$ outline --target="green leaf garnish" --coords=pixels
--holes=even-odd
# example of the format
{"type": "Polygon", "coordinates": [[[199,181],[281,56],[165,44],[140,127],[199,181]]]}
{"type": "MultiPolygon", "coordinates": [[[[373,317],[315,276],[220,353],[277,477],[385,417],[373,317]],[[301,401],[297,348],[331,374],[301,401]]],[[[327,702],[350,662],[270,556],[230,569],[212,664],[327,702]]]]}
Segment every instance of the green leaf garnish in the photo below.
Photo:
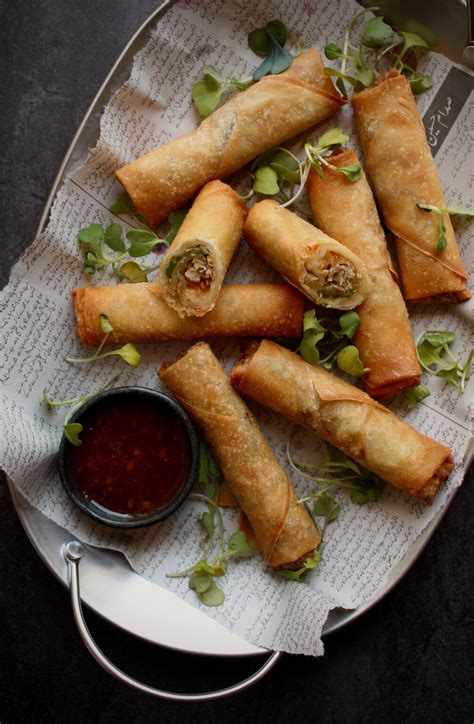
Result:
{"type": "Polygon", "coordinates": [[[82,424],[78,423],[67,423],[69,424],[64,424],[63,428],[64,434],[67,440],[73,445],[77,447],[82,445],[82,441],[80,440],[79,435],[82,432],[83,428],[82,424]]]}
{"type": "Polygon", "coordinates": [[[416,349],[419,362],[423,369],[431,375],[444,379],[462,393],[464,391],[466,381],[470,378],[472,361],[474,356],[474,349],[470,352],[464,366],[460,363],[451,350],[451,346],[455,340],[455,334],[449,331],[425,331],[418,339],[416,345],[416,349]]]}
{"type": "Polygon", "coordinates": [[[344,55],[342,48],[335,43],[332,42],[325,45],[324,52],[327,59],[334,60],[344,55]]]}
{"type": "Polygon", "coordinates": [[[343,48],[332,41],[325,46],[325,55],[330,60],[342,61],[340,69],[326,68],[325,72],[329,75],[337,78],[336,85],[342,95],[347,95],[345,82],[349,83],[356,92],[371,86],[379,75],[387,71],[387,64],[408,76],[414,94],[424,93],[432,84],[432,79],[427,75],[418,73],[405,62],[405,54],[411,49],[425,50],[430,47],[423,38],[415,33],[405,32],[396,33],[381,17],[375,17],[364,21],[364,16],[369,12],[379,8],[366,8],[357,14],[346,29],[343,48]]]}
{"type": "Polygon", "coordinates": [[[339,368],[344,372],[355,377],[360,377],[364,374],[370,371],[370,368],[365,368],[360,360],[358,348],[352,345],[349,345],[340,350],[337,356],[337,363],[339,368]]]}
{"type": "Polygon", "coordinates": [[[320,354],[317,348],[317,344],[323,339],[327,330],[318,322],[316,315],[316,309],[309,310],[304,313],[303,328],[303,338],[297,350],[304,360],[312,364],[317,364],[320,358],[320,354]]]}
{"type": "Polygon", "coordinates": [[[408,409],[412,409],[422,400],[431,395],[428,388],[424,384],[419,384],[419,385],[411,388],[406,391],[403,398],[403,402],[408,409]]]}
{"type": "Polygon", "coordinates": [[[327,524],[338,517],[341,509],[340,505],[336,499],[329,495],[329,492],[336,488],[346,489],[353,501],[360,504],[377,501],[384,482],[376,475],[350,459],[346,454],[327,443],[324,446],[326,460],[316,465],[309,465],[297,462],[293,459],[291,451],[292,435],[287,442],[287,459],[293,469],[297,472],[313,482],[315,487],[307,493],[299,502],[304,503],[311,503],[314,515],[324,518],[323,531],[327,524]]]}
{"type": "Polygon", "coordinates": [[[194,494],[195,498],[201,500],[206,504],[207,508],[199,518],[199,524],[205,535],[200,542],[202,553],[201,557],[189,568],[180,572],[167,574],[168,577],[178,577],[189,576],[189,587],[194,590],[203,604],[209,606],[219,606],[225,601],[225,594],[216,584],[215,579],[226,574],[229,560],[233,558],[242,558],[254,555],[257,551],[254,545],[248,541],[245,532],[239,530],[231,536],[226,547],[224,541],[224,529],[222,515],[217,504],[219,493],[219,481],[222,475],[218,466],[203,447],[201,451],[198,476],[198,481],[204,488],[204,494],[194,494]]]}
{"type": "Polygon", "coordinates": [[[255,192],[267,195],[276,195],[279,191],[278,176],[276,171],[271,166],[265,166],[258,168],[255,174],[255,179],[253,187],[255,192]]]}
{"type": "Polygon", "coordinates": [[[104,229],[102,224],[95,223],[79,230],[78,235],[78,240],[83,243],[95,245],[102,239],[104,233],[104,229]]]}
{"type": "Polygon", "coordinates": [[[203,604],[210,607],[216,607],[222,605],[225,599],[225,594],[217,585],[213,579],[208,587],[203,593],[198,593],[198,597],[203,604]]]}
{"type": "Polygon", "coordinates": [[[302,567],[296,570],[286,569],[281,569],[277,571],[278,575],[287,579],[299,582],[303,582],[303,577],[309,570],[313,570],[320,564],[322,557],[322,543],[313,553],[304,560],[302,567]]]}
{"type": "Polygon", "coordinates": [[[348,339],[352,339],[356,332],[360,324],[360,317],[355,311],[349,311],[342,314],[339,319],[339,324],[342,332],[333,332],[336,337],[346,336],[348,339]]]}
{"type": "Polygon", "coordinates": [[[252,79],[231,79],[227,81],[222,78],[216,69],[209,65],[204,65],[202,72],[202,79],[197,81],[193,86],[192,91],[192,100],[202,118],[209,116],[218,106],[224,93],[231,89],[245,90],[248,86],[252,84],[252,79]]]}
{"type": "Polygon", "coordinates": [[[192,100],[202,118],[206,118],[216,109],[220,102],[222,95],[227,88],[223,85],[219,88],[209,87],[208,84],[203,80],[197,82],[193,85],[192,92],[192,100]]]}
{"type": "Polygon", "coordinates": [[[441,253],[446,248],[448,241],[445,234],[446,228],[443,218],[443,214],[454,215],[458,215],[472,218],[474,215],[474,211],[468,209],[464,209],[456,206],[449,206],[442,208],[428,204],[417,203],[417,207],[421,210],[428,212],[434,212],[438,217],[438,237],[436,251],[437,253],[441,253]]]}
{"type": "Polygon", "coordinates": [[[113,327],[108,318],[103,312],[99,316],[100,323],[103,333],[107,335],[113,332],[113,327]]]}
{"type": "Polygon", "coordinates": [[[370,48],[379,48],[383,47],[391,40],[393,32],[391,26],[384,22],[383,18],[379,17],[375,17],[364,24],[361,37],[361,44],[370,48]]]}
{"type": "Polygon", "coordinates": [[[428,90],[432,87],[433,81],[431,76],[424,74],[416,72],[413,77],[409,79],[411,90],[414,95],[420,95],[428,90]]]}
{"type": "Polygon", "coordinates": [[[248,541],[245,531],[240,530],[233,534],[229,540],[228,547],[227,557],[237,557],[241,558],[246,557],[254,556],[257,551],[256,546],[248,541]]]}
{"type": "Polygon", "coordinates": [[[125,243],[122,237],[122,227],[116,223],[112,223],[105,229],[104,236],[104,243],[112,250],[117,252],[121,252],[125,251],[126,247],[125,243]]]}
{"type": "Polygon", "coordinates": [[[279,74],[288,68],[293,61],[293,56],[283,47],[287,38],[287,33],[286,28],[282,22],[277,21],[271,21],[264,27],[251,32],[248,37],[249,46],[256,54],[265,58],[261,64],[255,71],[252,76],[254,81],[258,81],[267,74],[279,74]]]}
{"type": "Polygon", "coordinates": [[[134,229],[126,232],[126,237],[130,244],[128,252],[131,257],[141,257],[146,255],[154,248],[158,245],[163,243],[162,239],[158,238],[154,232],[143,229],[134,229]]]}
{"type": "Polygon", "coordinates": [[[135,208],[133,203],[128,194],[122,192],[116,199],[109,207],[109,210],[113,213],[118,215],[123,214],[127,215],[131,215],[135,212],[135,208]]]}
{"type": "Polygon", "coordinates": [[[170,245],[174,239],[187,213],[187,208],[182,208],[173,212],[168,216],[169,230],[165,238],[166,243],[170,245]]]}
{"type": "Polygon", "coordinates": [[[64,400],[54,401],[49,398],[46,388],[43,391],[42,402],[51,409],[63,406],[72,406],[67,414],[63,424],[63,430],[65,438],[76,447],[83,444],[78,435],[83,431],[83,426],[79,423],[70,423],[69,420],[77,410],[81,407],[83,403],[95,397],[102,392],[114,385],[118,378],[117,375],[95,392],[78,396],[74,398],[64,400]]]}
{"type": "Polygon", "coordinates": [[[120,275],[126,278],[131,283],[147,282],[147,273],[141,268],[137,262],[129,261],[120,266],[119,271],[120,275]]]}
{"type": "Polygon", "coordinates": [[[360,369],[367,371],[362,365],[358,356],[352,350],[357,349],[351,346],[347,347],[347,343],[353,338],[360,324],[360,317],[355,311],[343,312],[337,321],[337,327],[335,327],[335,318],[327,317],[328,326],[324,326],[316,316],[316,309],[305,311],[303,325],[303,337],[296,351],[308,362],[312,364],[319,364],[327,369],[331,369],[332,365],[339,355],[345,349],[349,349],[349,353],[346,353],[347,359],[342,355],[341,360],[346,369],[342,370],[350,374],[354,372],[348,372],[349,368],[359,373],[360,369]]]}

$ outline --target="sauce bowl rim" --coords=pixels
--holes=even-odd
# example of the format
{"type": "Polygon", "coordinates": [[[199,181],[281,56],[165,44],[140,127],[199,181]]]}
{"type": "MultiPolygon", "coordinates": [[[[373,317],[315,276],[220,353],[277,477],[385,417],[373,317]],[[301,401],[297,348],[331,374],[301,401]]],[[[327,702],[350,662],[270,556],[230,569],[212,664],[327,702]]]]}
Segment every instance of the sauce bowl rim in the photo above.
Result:
{"type": "Polygon", "coordinates": [[[163,521],[178,509],[191,492],[198,474],[200,454],[200,441],[195,428],[189,416],[174,398],[159,390],[141,386],[123,386],[106,390],[85,401],[71,417],[68,422],[81,422],[81,417],[92,408],[103,403],[107,398],[131,395],[152,398],[159,404],[163,405],[175,415],[184,428],[184,432],[189,444],[190,454],[190,460],[188,473],[179,489],[165,505],[148,513],[130,516],[100,507],[82,493],[70,474],[66,460],[68,452],[68,446],[72,446],[63,433],[59,447],[58,460],[59,474],[63,488],[73,503],[92,519],[109,527],[124,529],[134,529],[149,526],[163,521]]]}

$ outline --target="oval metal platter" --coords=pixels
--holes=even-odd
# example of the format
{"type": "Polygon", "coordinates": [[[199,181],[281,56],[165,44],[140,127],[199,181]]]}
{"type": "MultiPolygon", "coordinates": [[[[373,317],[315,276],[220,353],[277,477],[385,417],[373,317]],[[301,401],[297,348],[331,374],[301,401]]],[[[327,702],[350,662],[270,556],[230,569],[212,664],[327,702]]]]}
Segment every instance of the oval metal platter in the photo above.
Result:
{"type": "MultiPolygon", "coordinates": [[[[254,655],[268,653],[265,649],[256,646],[232,633],[200,611],[190,606],[171,593],[147,581],[132,571],[122,554],[86,546],[81,569],[81,600],[96,613],[126,631],[151,642],[189,653],[225,656],[254,655]]],[[[66,175],[72,173],[85,162],[89,148],[94,147],[98,139],[101,112],[114,92],[121,86],[128,76],[134,56],[146,43],[153,27],[173,4],[173,0],[165,0],[139,29],[122,52],[93,101],[70,146],[58,173],[38,226],[37,234],[44,230],[54,198],[66,175]]],[[[68,588],[68,572],[62,552],[64,545],[72,539],[69,533],[48,519],[26,502],[9,480],[11,496],[21,522],[32,544],[48,568],[64,586],[68,588]]],[[[454,496],[456,488],[450,495],[445,506],[410,548],[406,556],[394,569],[385,584],[368,603],[353,610],[333,609],[322,632],[327,635],[338,630],[363,614],[391,590],[414,563],[432,536],[454,496]]]]}

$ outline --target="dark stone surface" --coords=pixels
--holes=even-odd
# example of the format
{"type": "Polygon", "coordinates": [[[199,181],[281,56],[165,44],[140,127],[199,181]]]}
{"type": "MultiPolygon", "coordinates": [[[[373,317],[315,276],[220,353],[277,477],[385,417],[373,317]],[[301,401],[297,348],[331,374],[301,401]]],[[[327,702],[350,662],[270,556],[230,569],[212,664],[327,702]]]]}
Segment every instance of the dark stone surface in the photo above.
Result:
{"type": "MultiPolygon", "coordinates": [[[[326,655],[321,659],[286,656],[271,674],[251,691],[224,701],[199,705],[179,705],[151,699],[118,683],[95,664],[81,643],[73,623],[67,594],[42,564],[24,534],[4,484],[0,484],[0,722],[51,722],[170,721],[287,721],[303,719],[328,722],[473,722],[474,706],[472,687],[474,643],[472,565],[473,554],[472,515],[474,492],[467,480],[420,559],[393,592],[361,619],[326,640],[326,655]]],[[[150,0],[111,0],[72,2],[65,0],[10,1],[2,0],[0,29],[3,76],[0,88],[1,172],[2,261],[0,283],[5,284],[10,266],[32,240],[47,195],[69,142],[102,80],[129,37],[156,5],[150,0]]],[[[151,683],[181,690],[201,690],[228,684],[253,670],[253,660],[226,660],[184,656],[134,639],[88,613],[91,630],[110,657],[130,672],[151,683]]]]}

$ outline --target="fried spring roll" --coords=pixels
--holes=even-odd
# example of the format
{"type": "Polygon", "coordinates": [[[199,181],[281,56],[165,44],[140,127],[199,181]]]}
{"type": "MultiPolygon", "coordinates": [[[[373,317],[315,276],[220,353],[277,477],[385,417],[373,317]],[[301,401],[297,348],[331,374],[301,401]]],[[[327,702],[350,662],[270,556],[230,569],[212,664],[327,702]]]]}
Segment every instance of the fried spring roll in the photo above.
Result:
{"type": "Polygon", "coordinates": [[[375,401],[362,391],[319,367],[308,364],[299,356],[267,340],[250,349],[245,357],[233,367],[231,381],[238,391],[313,432],[394,486],[429,503],[434,497],[450,473],[454,465],[449,448],[422,434],[401,420],[392,412],[375,401]]]}
{"type": "MultiPolygon", "coordinates": [[[[373,196],[364,173],[357,182],[351,182],[342,174],[324,167],[322,178],[313,168],[309,174],[307,188],[315,222],[324,232],[337,239],[360,257],[368,271],[372,284],[366,299],[357,310],[360,317],[360,325],[353,340],[358,349],[364,366],[371,370],[364,376],[364,382],[370,395],[374,397],[386,397],[400,390],[419,384],[421,377],[411,326],[406,307],[398,285],[394,279],[384,234],[380,224],[373,196]]],[[[359,163],[357,156],[350,149],[335,153],[328,159],[333,166],[341,167],[359,163]]]]}
{"type": "Polygon", "coordinates": [[[320,542],[320,536],[304,505],[299,504],[288,476],[279,464],[250,411],[231,386],[217,359],[206,343],[197,343],[171,365],[163,365],[159,373],[161,379],[196,423],[211,449],[222,470],[225,479],[249,520],[260,547],[272,568],[296,566],[317,548],[320,542]]]}
{"type": "Polygon", "coordinates": [[[446,228],[447,247],[441,253],[436,252],[439,232],[437,215],[420,210],[416,204],[421,203],[444,207],[445,202],[437,170],[427,142],[425,131],[407,78],[392,69],[380,83],[355,95],[352,100],[357,129],[364,151],[366,169],[373,183],[376,198],[386,225],[395,236],[404,296],[408,301],[462,301],[470,297],[465,284],[467,276],[463,266],[450,219],[446,214],[443,218],[446,228]]]}
{"type": "Polygon", "coordinates": [[[247,209],[245,202],[227,185],[217,180],[206,184],[193,203],[169,249],[162,259],[157,280],[166,303],[174,309],[180,317],[190,316],[201,317],[214,308],[226,273],[233,255],[238,245],[247,209]]]}
{"type": "Polygon", "coordinates": [[[317,50],[310,49],[298,56],[287,71],[278,75],[266,76],[245,91],[237,94],[203,121],[197,129],[166,144],[118,170],[116,176],[131,198],[135,206],[153,226],[165,219],[171,211],[181,206],[189,199],[208,181],[229,176],[264,151],[283,142],[333,115],[344,103],[335,91],[331,81],[324,72],[324,64],[317,50]]]}
{"type": "Polygon", "coordinates": [[[292,212],[278,206],[278,202],[273,200],[265,200],[254,205],[250,211],[244,226],[244,235],[249,245],[283,276],[286,280],[302,292],[316,304],[339,309],[351,309],[360,304],[366,297],[371,284],[362,261],[347,248],[292,212]]]}
{"type": "Polygon", "coordinates": [[[108,286],[94,286],[76,289],[72,292],[76,322],[77,335],[84,344],[93,346],[100,344],[104,336],[100,322],[100,315],[105,313],[114,329],[107,339],[107,344],[180,341],[201,339],[213,336],[254,336],[297,337],[301,335],[304,309],[304,300],[302,296],[286,285],[268,284],[242,285],[227,285],[222,288],[216,307],[203,318],[181,318],[164,301],[156,284],[148,283],[137,283],[108,286]]]}

